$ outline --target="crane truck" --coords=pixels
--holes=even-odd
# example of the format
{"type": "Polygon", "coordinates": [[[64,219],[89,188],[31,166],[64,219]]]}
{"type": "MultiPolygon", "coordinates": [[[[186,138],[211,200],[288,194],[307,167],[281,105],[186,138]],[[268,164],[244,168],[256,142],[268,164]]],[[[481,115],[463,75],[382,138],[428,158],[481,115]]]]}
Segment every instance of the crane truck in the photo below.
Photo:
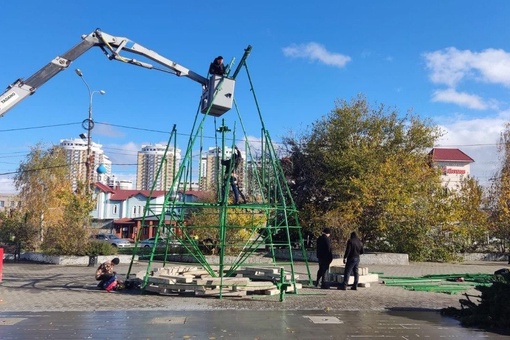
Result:
{"type": "Polygon", "coordinates": [[[34,74],[27,79],[18,79],[8,86],[5,92],[0,95],[0,117],[30,95],[34,94],[38,88],[48,81],[61,71],[65,70],[75,60],[96,45],[102,50],[109,60],[115,60],[149,69],[153,69],[174,74],[180,77],[186,77],[202,85],[202,89],[200,109],[202,113],[218,117],[232,108],[235,80],[224,76],[212,75],[208,78],[204,77],[181,65],[164,57],[159,54],[124,37],[114,36],[97,29],[93,32],[82,36],[82,41],[60,56],[56,57],[34,74]],[[159,67],[146,62],[124,56],[121,52],[127,52],[142,56],[157,63],[159,67]]]}

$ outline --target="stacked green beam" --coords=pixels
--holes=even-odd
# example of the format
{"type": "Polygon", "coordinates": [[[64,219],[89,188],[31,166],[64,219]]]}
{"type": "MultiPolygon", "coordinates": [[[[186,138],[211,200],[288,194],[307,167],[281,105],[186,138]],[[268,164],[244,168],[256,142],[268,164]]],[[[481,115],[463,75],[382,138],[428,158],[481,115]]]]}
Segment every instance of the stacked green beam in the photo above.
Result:
{"type": "Polygon", "coordinates": [[[441,292],[439,293],[455,294],[465,291],[480,285],[491,285],[494,276],[490,274],[432,274],[419,277],[409,277],[387,276],[381,277],[383,283],[389,286],[398,286],[408,290],[418,291],[441,292]]]}

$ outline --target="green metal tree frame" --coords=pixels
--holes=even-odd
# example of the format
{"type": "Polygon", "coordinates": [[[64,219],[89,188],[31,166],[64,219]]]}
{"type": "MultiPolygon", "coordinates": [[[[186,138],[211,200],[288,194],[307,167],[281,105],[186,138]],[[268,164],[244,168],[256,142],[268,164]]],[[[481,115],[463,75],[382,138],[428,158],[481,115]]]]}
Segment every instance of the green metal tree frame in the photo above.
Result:
{"type": "MultiPolygon", "coordinates": [[[[235,80],[243,67],[246,71],[261,125],[260,143],[249,142],[237,103],[234,98],[234,105],[242,130],[246,157],[242,165],[247,175],[244,180],[245,188],[249,189],[249,202],[233,205],[228,199],[231,189],[229,183],[231,172],[220,164],[220,159],[224,159],[227,145],[232,151],[236,143],[236,128],[231,130],[222,118],[221,126],[215,129],[216,141],[221,140],[221,147],[217,144],[215,151],[216,188],[214,198],[207,201],[191,201],[185,193],[189,191],[188,184],[192,182],[193,152],[199,142],[202,151],[201,139],[205,121],[211,118],[208,113],[202,114],[198,110],[183,159],[173,177],[173,181],[162,204],[153,203],[152,196],[157,179],[154,184],[144,209],[142,227],[148,225],[148,219],[157,219],[155,238],[167,240],[166,247],[162,248],[155,242],[148,256],[148,264],[142,288],[146,287],[154,260],[161,259],[164,267],[170,255],[177,250],[182,254],[190,256],[213,277],[223,278],[233,276],[241,266],[272,266],[288,270],[290,280],[284,285],[294,285],[293,293],[298,291],[296,285],[298,277],[295,272],[294,257],[296,248],[301,251],[302,259],[306,264],[308,284],[312,283],[306,251],[296,208],[280,163],[280,159],[267,129],[264,124],[247,64],[247,59],[252,47],[248,46],[238,66],[230,78],[235,80]],[[263,248],[271,258],[271,263],[253,261],[254,255],[263,248]],[[211,244],[204,243],[197,235],[213,235],[211,244]],[[206,254],[217,250],[217,254],[211,257],[206,254]]],[[[161,163],[157,173],[158,179],[163,173],[167,162],[173,161],[176,170],[175,157],[167,157],[168,150],[177,148],[176,129],[174,125],[161,163]]],[[[127,275],[129,279],[135,257],[140,251],[138,244],[141,233],[140,229],[127,275]]],[[[220,299],[222,294],[220,284],[220,299]]]]}

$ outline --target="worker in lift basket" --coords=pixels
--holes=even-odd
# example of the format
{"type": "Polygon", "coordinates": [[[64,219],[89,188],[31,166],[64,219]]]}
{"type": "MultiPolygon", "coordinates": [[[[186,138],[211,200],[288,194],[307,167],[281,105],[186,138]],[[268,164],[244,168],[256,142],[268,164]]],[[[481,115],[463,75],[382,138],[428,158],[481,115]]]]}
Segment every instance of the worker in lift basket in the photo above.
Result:
{"type": "Polygon", "coordinates": [[[217,75],[222,76],[225,74],[225,66],[223,63],[223,57],[218,55],[210,65],[209,70],[209,74],[213,75],[217,75]]]}

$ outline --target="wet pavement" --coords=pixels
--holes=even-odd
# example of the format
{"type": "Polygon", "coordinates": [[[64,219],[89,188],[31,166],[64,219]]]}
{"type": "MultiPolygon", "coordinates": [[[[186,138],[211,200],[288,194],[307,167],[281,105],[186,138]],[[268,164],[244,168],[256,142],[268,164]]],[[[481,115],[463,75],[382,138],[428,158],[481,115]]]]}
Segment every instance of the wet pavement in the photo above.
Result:
{"type": "MultiPolygon", "coordinates": [[[[369,288],[361,288],[356,291],[321,290],[306,286],[296,294],[287,294],[284,301],[280,302],[278,296],[252,295],[240,298],[148,295],[133,291],[110,293],[96,289],[93,277],[96,268],[25,263],[4,263],[3,281],[0,285],[0,339],[261,339],[305,339],[394,338],[409,339],[416,338],[501,339],[510,337],[461,327],[457,321],[440,315],[439,310],[445,307],[459,307],[459,299],[464,296],[429,292],[416,292],[376,283],[369,288]]],[[[501,262],[478,262],[474,263],[450,264],[413,263],[408,266],[368,266],[370,271],[390,276],[417,276],[431,274],[492,273],[509,265],[501,262]]],[[[296,270],[303,278],[306,271],[305,265],[297,264],[296,270]]],[[[134,270],[146,270],[147,263],[134,264],[134,270]]],[[[118,270],[121,275],[127,272],[128,265],[119,265],[118,270]]],[[[316,263],[309,266],[312,272],[316,271],[316,263]]]]}
{"type": "Polygon", "coordinates": [[[234,311],[219,310],[215,311],[142,311],[80,312],[38,312],[0,313],[0,338],[4,340],[13,339],[260,339],[369,339],[382,338],[415,339],[421,338],[436,339],[444,338],[453,339],[505,339],[509,337],[460,327],[454,320],[442,317],[436,312],[412,311],[378,312],[351,311],[347,312],[297,311],[234,311]]]}

